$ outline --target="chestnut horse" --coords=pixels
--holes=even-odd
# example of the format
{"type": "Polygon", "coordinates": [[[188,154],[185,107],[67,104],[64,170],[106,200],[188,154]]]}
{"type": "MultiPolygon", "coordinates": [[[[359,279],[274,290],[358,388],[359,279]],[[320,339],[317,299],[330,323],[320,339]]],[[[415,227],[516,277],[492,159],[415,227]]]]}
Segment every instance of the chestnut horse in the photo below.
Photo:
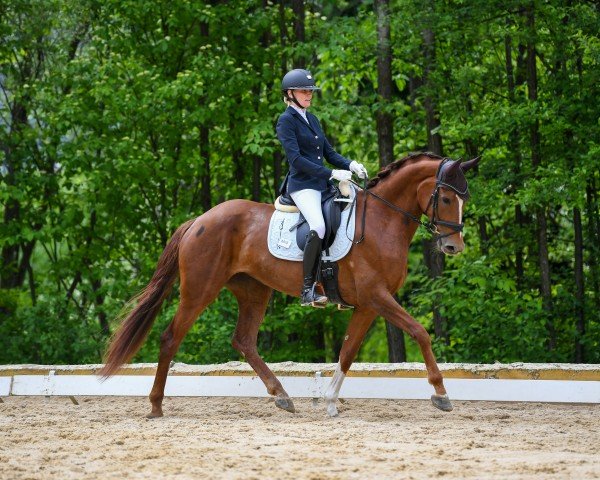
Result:
{"type": "MultiPolygon", "coordinates": [[[[181,225],[173,235],[161,256],[151,281],[135,299],[136,305],[117,330],[107,350],[105,366],[98,373],[105,378],[112,375],[139,350],[163,302],[179,275],[180,281],[180,303],[174,318],[161,337],[159,361],[153,387],[149,396],[152,408],[149,418],[163,416],[162,403],[169,366],[187,332],[203,310],[216,298],[224,286],[234,294],[239,304],[239,315],[232,343],[259,376],[278,407],[295,413],[294,404],[279,381],[260,356],[257,349],[257,334],[273,290],[299,297],[302,275],[302,263],[274,258],[267,249],[267,229],[274,210],[273,205],[242,200],[231,200],[218,205],[200,216],[181,225]]],[[[428,380],[436,392],[430,397],[435,407],[445,411],[452,409],[432,348],[428,332],[399,305],[393,296],[405,282],[409,246],[424,212],[438,234],[437,245],[446,254],[455,255],[465,249],[462,234],[462,207],[468,194],[464,172],[477,163],[478,159],[462,163],[451,161],[429,153],[411,154],[385,167],[368,183],[368,190],[357,192],[356,213],[357,225],[363,225],[364,241],[355,244],[348,254],[339,261],[339,290],[346,302],[355,306],[345,335],[336,370],[325,396],[328,415],[337,416],[336,402],[342,383],[369,327],[378,315],[405,331],[418,342],[426,365],[428,380]],[[366,203],[365,194],[372,200],[366,203]]]]}

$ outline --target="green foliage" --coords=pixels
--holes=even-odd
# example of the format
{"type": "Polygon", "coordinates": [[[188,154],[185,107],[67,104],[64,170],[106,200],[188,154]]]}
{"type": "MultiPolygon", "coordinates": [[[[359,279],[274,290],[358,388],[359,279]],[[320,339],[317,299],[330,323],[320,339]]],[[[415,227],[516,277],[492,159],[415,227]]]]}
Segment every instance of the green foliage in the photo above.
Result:
{"type": "MultiPolygon", "coordinates": [[[[176,356],[175,361],[194,364],[220,363],[240,359],[240,354],[231,347],[231,340],[237,319],[237,303],[234,296],[226,290],[217,300],[204,311],[189,331],[176,356]]],[[[144,362],[155,362],[158,357],[160,345],[160,336],[171,320],[177,308],[177,302],[173,302],[165,308],[156,323],[144,345],[134,360],[144,362]]]]}
{"type": "MultiPolygon", "coordinates": [[[[244,2],[11,0],[2,5],[0,55],[0,202],[4,214],[0,226],[0,362],[69,363],[98,362],[121,305],[149,281],[161,251],[176,227],[216,203],[236,197],[272,202],[279,181],[276,155],[282,153],[273,126],[283,107],[278,88],[283,71],[304,60],[322,88],[313,106],[335,148],[348,158],[364,162],[371,174],[377,171],[377,24],[372,2],[306,2],[306,42],[293,42],[293,12],[289,6],[248,0],[244,2]]],[[[425,101],[435,97],[445,155],[461,158],[476,150],[484,159],[470,181],[471,199],[466,210],[466,252],[447,261],[444,277],[431,281],[423,264],[419,235],[411,248],[408,279],[400,293],[404,307],[432,333],[431,305],[435,296],[440,296],[449,339],[433,338],[438,358],[450,361],[574,361],[576,340],[583,346],[586,362],[600,362],[600,216],[600,126],[598,119],[600,72],[600,17],[597,4],[590,1],[504,2],[391,0],[393,100],[389,107],[394,119],[395,155],[426,149],[425,101]],[[536,218],[542,210],[547,218],[553,311],[544,310],[540,290],[536,218]],[[575,212],[582,216],[584,300],[578,300],[575,273],[575,212]],[[538,88],[535,102],[529,98],[524,56],[529,41],[535,42],[538,88]],[[435,35],[435,61],[426,65],[422,32],[429,28],[435,35]],[[541,164],[533,166],[530,131],[539,125],[541,164]],[[557,331],[557,348],[549,351],[547,324],[551,319],[557,331]],[[506,50],[511,53],[513,88],[509,90],[506,50]],[[528,26],[524,13],[532,5],[535,27],[528,26]],[[577,330],[579,312],[583,312],[585,332],[577,330]]],[[[331,310],[307,312],[284,295],[274,294],[259,336],[259,350],[267,361],[335,361],[350,314],[331,310]]],[[[194,364],[240,359],[230,344],[238,312],[234,297],[226,291],[200,316],[181,347],[176,360],[194,364]]],[[[160,335],[177,309],[176,291],[168,300],[136,361],[156,361],[160,335]]],[[[365,340],[359,361],[388,361],[384,320],[377,319],[365,340]]],[[[422,360],[416,343],[407,339],[408,360],[422,360]]]]}
{"type": "Polygon", "coordinates": [[[16,360],[20,363],[45,364],[78,364],[95,362],[101,352],[102,337],[98,324],[92,321],[81,324],[79,316],[68,312],[60,302],[40,298],[37,304],[33,305],[26,295],[3,288],[0,292],[0,335],[3,347],[0,351],[0,363],[12,363],[16,360]]]}
{"type": "Polygon", "coordinates": [[[267,361],[279,362],[292,360],[303,362],[320,361],[334,362],[341,347],[341,341],[350,317],[350,312],[340,312],[330,306],[323,310],[312,309],[307,312],[306,307],[301,307],[294,298],[291,303],[281,295],[277,293],[273,299],[272,306],[266,316],[260,331],[259,342],[259,351],[267,361]],[[281,303],[285,303],[283,309],[276,307],[281,303]]]}

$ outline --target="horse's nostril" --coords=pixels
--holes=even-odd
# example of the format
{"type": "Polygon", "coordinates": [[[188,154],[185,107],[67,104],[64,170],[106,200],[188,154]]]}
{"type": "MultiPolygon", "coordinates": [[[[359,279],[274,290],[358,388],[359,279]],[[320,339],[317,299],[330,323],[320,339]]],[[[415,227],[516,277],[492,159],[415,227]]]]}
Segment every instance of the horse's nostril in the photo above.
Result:
{"type": "Polygon", "coordinates": [[[448,245],[447,244],[446,249],[448,252],[449,253],[454,253],[455,251],[455,247],[452,245],[448,245]]]}

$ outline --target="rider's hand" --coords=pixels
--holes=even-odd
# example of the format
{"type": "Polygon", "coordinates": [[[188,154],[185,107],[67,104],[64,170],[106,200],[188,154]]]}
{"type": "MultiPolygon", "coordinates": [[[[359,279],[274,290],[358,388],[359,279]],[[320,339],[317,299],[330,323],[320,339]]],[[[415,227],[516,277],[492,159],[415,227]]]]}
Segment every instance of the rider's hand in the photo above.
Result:
{"type": "Polygon", "coordinates": [[[352,176],[351,172],[347,170],[332,170],[332,174],[330,178],[339,181],[350,180],[352,176]]]}
{"type": "Polygon", "coordinates": [[[368,177],[368,174],[366,168],[361,164],[355,161],[352,161],[349,166],[350,170],[351,171],[356,174],[359,178],[363,179],[368,177]]]}

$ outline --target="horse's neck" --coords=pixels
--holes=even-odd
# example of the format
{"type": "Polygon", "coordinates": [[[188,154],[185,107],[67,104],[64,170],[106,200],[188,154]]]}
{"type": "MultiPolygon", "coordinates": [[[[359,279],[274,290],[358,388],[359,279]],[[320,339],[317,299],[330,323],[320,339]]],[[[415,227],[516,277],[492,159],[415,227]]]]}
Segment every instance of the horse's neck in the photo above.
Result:
{"type": "Polygon", "coordinates": [[[418,216],[422,213],[418,199],[418,189],[421,183],[434,175],[436,166],[429,162],[420,162],[413,164],[404,166],[392,173],[386,178],[382,179],[376,186],[372,188],[372,192],[384,198],[395,205],[418,216]]]}
{"type": "MultiPolygon", "coordinates": [[[[429,162],[421,162],[405,166],[392,173],[386,178],[381,180],[371,191],[394,205],[418,218],[423,214],[422,210],[419,204],[418,193],[419,185],[435,174],[435,166],[429,162]]],[[[386,230],[401,236],[408,244],[411,240],[419,224],[399,211],[395,211],[383,203],[375,200],[376,208],[381,211],[385,219],[386,230]]]]}

